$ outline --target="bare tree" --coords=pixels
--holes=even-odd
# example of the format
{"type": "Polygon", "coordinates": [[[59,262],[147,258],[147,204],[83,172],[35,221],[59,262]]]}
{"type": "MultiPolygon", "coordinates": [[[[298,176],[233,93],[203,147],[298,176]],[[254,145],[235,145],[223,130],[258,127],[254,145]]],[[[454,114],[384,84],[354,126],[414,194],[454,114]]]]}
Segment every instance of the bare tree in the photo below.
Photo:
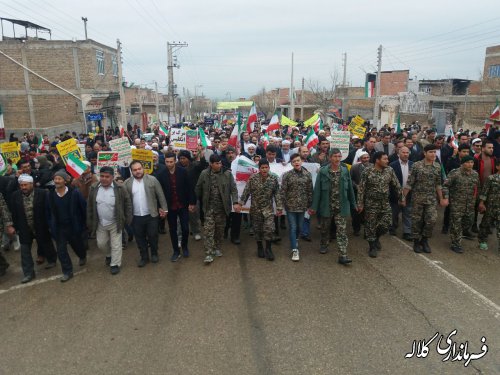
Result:
{"type": "Polygon", "coordinates": [[[307,80],[307,86],[311,93],[311,97],[310,101],[313,101],[310,104],[316,105],[321,112],[326,113],[333,104],[338,97],[338,93],[339,77],[338,71],[334,71],[334,72],[330,74],[330,80],[329,85],[325,86],[317,80],[313,80],[311,79],[307,80]]]}
{"type": "Polygon", "coordinates": [[[277,106],[277,99],[273,91],[266,91],[264,86],[259,92],[259,93],[249,98],[256,103],[257,111],[262,112],[266,115],[266,119],[267,118],[271,117],[275,110],[277,106]]]}

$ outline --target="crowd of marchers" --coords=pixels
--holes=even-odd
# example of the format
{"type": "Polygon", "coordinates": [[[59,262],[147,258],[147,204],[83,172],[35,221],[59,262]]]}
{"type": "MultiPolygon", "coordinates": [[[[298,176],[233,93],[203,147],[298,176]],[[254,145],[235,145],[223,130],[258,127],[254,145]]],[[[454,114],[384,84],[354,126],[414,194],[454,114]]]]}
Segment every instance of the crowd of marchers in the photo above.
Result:
{"type": "Polygon", "coordinates": [[[291,261],[301,260],[299,242],[317,242],[319,253],[326,254],[333,241],[337,244],[339,264],[348,265],[353,261],[349,254],[349,237],[363,235],[367,242],[367,254],[375,259],[382,249],[380,238],[387,233],[396,237],[401,222],[403,240],[411,241],[415,253],[432,252],[430,241],[438,219],[438,206],[444,207],[442,233],[450,235],[450,249],[458,254],[464,251],[462,239],[477,241],[479,249],[488,251],[488,235],[496,230],[497,249],[500,242],[500,131],[497,124],[480,132],[458,130],[451,136],[438,135],[435,129],[415,123],[409,124],[399,131],[386,125],[379,129],[367,127],[364,137],[351,136],[347,157],[329,141],[333,127],[326,126],[316,132],[317,140],[314,145],[305,141],[311,130],[303,126],[282,128],[272,134],[266,134],[258,122],[251,131],[241,133],[236,141],[231,140],[232,127],[201,126],[212,146],[205,147],[200,143],[196,151],[174,149],[162,127],[152,126],[146,138],[138,126],[129,126],[125,134],[132,148],[152,150],[154,166],[151,174],[146,173],[142,161],[134,160],[126,167],[97,167],[97,152],[112,150],[108,142],[121,136],[118,127],[91,134],[64,133],[51,139],[45,135],[40,139],[32,132],[19,136],[11,134],[10,141],[19,143],[21,159],[15,164],[10,159],[0,180],[0,229],[2,233],[2,249],[0,253],[0,277],[6,274],[9,265],[2,251],[18,251],[23,274],[22,283],[31,282],[42,268],[49,269],[61,265],[63,283],[73,278],[75,257],[67,250],[71,247],[81,268],[86,264],[89,247],[96,243],[112,275],[121,271],[123,250],[135,240],[138,250],[137,267],[159,262],[161,253],[168,253],[173,263],[190,256],[189,240],[203,241],[204,249],[203,263],[209,264],[223,255],[224,239],[239,246],[241,234],[255,238],[257,257],[274,260],[273,246],[281,241],[281,231],[287,230],[291,261]],[[85,146],[84,162],[86,169],[77,179],[70,176],[56,145],[70,138],[85,146]],[[241,155],[254,162],[258,171],[247,180],[243,193],[239,194],[231,169],[233,161],[241,155]],[[171,249],[159,249],[159,236],[167,233],[167,224],[171,249]],[[291,166],[281,177],[270,171],[275,163],[291,166]],[[312,236],[312,219],[317,222],[319,237],[312,236]],[[318,166],[314,173],[304,167],[303,163],[318,166]],[[250,199],[249,210],[243,209],[250,199]]]}

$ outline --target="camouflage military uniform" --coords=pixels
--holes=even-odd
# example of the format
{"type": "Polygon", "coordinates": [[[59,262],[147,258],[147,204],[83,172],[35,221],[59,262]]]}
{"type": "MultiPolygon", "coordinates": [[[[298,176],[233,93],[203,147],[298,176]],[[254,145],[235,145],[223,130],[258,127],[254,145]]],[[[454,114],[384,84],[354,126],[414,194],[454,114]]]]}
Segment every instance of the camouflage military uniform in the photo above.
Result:
{"type": "Polygon", "coordinates": [[[251,195],[251,201],[250,214],[255,234],[256,241],[263,241],[261,240],[271,241],[273,237],[274,227],[273,197],[276,204],[276,210],[282,210],[282,204],[281,193],[279,187],[278,179],[275,175],[269,174],[265,180],[261,178],[260,172],[250,177],[240,199],[243,206],[251,195]]]}
{"type": "Polygon", "coordinates": [[[412,239],[419,240],[423,237],[430,238],[437,219],[436,194],[436,189],[442,189],[441,180],[441,168],[439,163],[435,162],[432,164],[425,164],[425,159],[414,163],[409,175],[405,188],[412,190],[412,239]]]}
{"type": "Polygon", "coordinates": [[[283,199],[287,198],[284,202],[285,209],[290,212],[304,212],[311,207],[312,201],[312,177],[310,173],[307,169],[303,168],[300,172],[293,170],[288,171],[282,175],[281,191],[281,195],[283,199]]]}
{"type": "MultiPolygon", "coordinates": [[[[3,234],[7,226],[13,226],[12,217],[10,211],[4,199],[2,194],[0,192],[0,233],[3,234]]],[[[4,257],[0,252],[0,272],[3,272],[10,266],[4,257]]]]}
{"type": "Polygon", "coordinates": [[[485,204],[486,210],[480,225],[478,238],[480,242],[486,242],[490,227],[492,222],[496,223],[497,238],[499,250],[500,250],[500,174],[497,173],[488,177],[486,181],[479,197],[485,204]]]}
{"type": "Polygon", "coordinates": [[[468,231],[471,227],[474,220],[474,215],[475,197],[479,184],[479,176],[477,172],[473,170],[469,173],[466,173],[463,168],[458,168],[453,170],[449,173],[448,177],[443,186],[443,197],[449,198],[450,206],[450,234],[452,245],[460,246],[462,237],[463,230],[468,231]]]}
{"type": "Polygon", "coordinates": [[[34,233],[34,218],[33,220],[34,210],[33,206],[34,198],[34,193],[32,193],[27,196],[23,194],[23,203],[28,226],[32,233],[33,235],[34,233]]]}
{"type": "Polygon", "coordinates": [[[389,195],[391,186],[396,192],[399,197],[401,194],[401,187],[393,169],[389,167],[379,170],[372,166],[365,169],[362,174],[360,183],[358,186],[358,203],[364,206],[365,224],[365,235],[368,242],[377,241],[377,238],[386,233],[392,225],[392,212],[389,200],[389,195]]]}
{"type": "Polygon", "coordinates": [[[217,177],[217,173],[210,171],[209,175],[210,185],[210,198],[209,205],[205,212],[204,230],[205,236],[204,246],[205,248],[205,255],[215,255],[215,250],[221,250],[221,241],[223,237],[226,218],[226,214],[224,209],[223,198],[219,189],[217,177]]]}
{"type": "Polygon", "coordinates": [[[331,217],[321,217],[321,229],[320,248],[327,249],[330,241],[330,231],[331,221],[335,219],[337,239],[336,238],[340,256],[347,256],[347,252],[348,240],[346,230],[346,218],[340,214],[340,183],[341,173],[340,168],[337,172],[330,169],[328,170],[331,181],[330,198],[330,207],[331,217]]]}

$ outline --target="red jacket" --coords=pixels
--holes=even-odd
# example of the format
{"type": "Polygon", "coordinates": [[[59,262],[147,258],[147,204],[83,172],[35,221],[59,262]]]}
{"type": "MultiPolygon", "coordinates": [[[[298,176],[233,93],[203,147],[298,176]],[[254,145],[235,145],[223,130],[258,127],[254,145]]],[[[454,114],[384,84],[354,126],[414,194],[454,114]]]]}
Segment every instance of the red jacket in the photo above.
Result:
{"type": "MultiPolygon", "coordinates": [[[[474,155],[474,170],[476,170],[479,174],[480,180],[482,180],[482,178],[484,170],[484,162],[482,158],[482,153],[477,153],[479,154],[474,155]]],[[[491,174],[495,174],[495,158],[493,155],[491,158],[491,174]]]]}

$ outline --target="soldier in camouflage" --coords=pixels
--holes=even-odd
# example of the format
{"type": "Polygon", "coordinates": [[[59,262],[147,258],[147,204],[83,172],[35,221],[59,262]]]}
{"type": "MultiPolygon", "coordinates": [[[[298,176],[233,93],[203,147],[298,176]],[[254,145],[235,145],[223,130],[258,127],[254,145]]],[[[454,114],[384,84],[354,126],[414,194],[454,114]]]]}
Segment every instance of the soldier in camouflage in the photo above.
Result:
{"type": "MultiPolygon", "coordinates": [[[[2,194],[0,192],[0,233],[4,233],[4,230],[7,235],[12,236],[15,234],[15,230],[13,226],[12,218],[11,213],[2,194]]],[[[0,252],[0,276],[4,276],[9,265],[4,257],[0,252]]]]}
{"type": "Polygon", "coordinates": [[[441,168],[440,164],[436,162],[436,145],[429,144],[424,147],[424,159],[414,163],[406,184],[403,190],[402,204],[405,205],[405,198],[411,189],[412,193],[412,237],[414,241],[413,249],[417,253],[425,252],[430,254],[431,250],[427,240],[432,236],[433,229],[437,219],[436,196],[438,196],[440,205],[445,208],[448,204],[448,200],[443,197],[442,191],[441,168]]]}
{"type": "Polygon", "coordinates": [[[361,180],[358,186],[358,212],[365,211],[365,236],[369,244],[369,257],[377,257],[377,252],[382,249],[379,238],[388,231],[392,224],[392,212],[389,200],[390,189],[392,188],[398,196],[401,196],[401,187],[393,169],[389,167],[389,160],[387,154],[381,151],[377,151],[373,156],[374,166],[366,168],[361,175],[361,180]]]}
{"type": "Polygon", "coordinates": [[[342,154],[338,148],[334,148],[330,150],[330,164],[321,168],[317,176],[314,188],[313,197],[313,202],[308,214],[312,215],[317,212],[321,217],[321,230],[320,253],[324,254],[328,252],[328,247],[330,239],[330,226],[332,218],[335,217],[337,228],[337,243],[339,250],[339,257],[338,262],[343,265],[353,262],[347,255],[348,240],[346,230],[346,218],[350,215],[351,209],[356,209],[356,201],[349,172],[346,166],[341,164],[342,154]]]}
{"type": "Polygon", "coordinates": [[[478,235],[480,249],[484,250],[488,250],[487,239],[491,224],[495,222],[497,234],[497,248],[500,253],[500,159],[495,161],[495,167],[496,173],[488,177],[485,182],[479,198],[479,211],[484,214],[484,215],[479,228],[479,237],[478,235]]]}
{"type": "Polygon", "coordinates": [[[461,246],[462,237],[472,239],[473,236],[470,230],[474,220],[474,209],[476,198],[476,194],[479,184],[479,176],[477,172],[473,170],[474,160],[472,156],[466,156],[461,159],[461,167],[453,170],[449,174],[443,186],[443,196],[449,199],[450,205],[450,226],[451,250],[457,253],[463,253],[463,249],[461,246]]]}
{"type": "Polygon", "coordinates": [[[278,216],[282,216],[282,199],[277,176],[270,174],[269,162],[265,159],[259,160],[259,173],[250,177],[240,198],[240,205],[244,205],[251,195],[250,214],[254,230],[258,248],[258,256],[261,258],[266,258],[271,261],[275,259],[271,246],[275,226],[273,207],[273,199],[276,205],[276,212],[278,216]],[[262,244],[263,238],[266,242],[266,246],[265,251],[262,244]]]}
{"type": "Polygon", "coordinates": [[[221,247],[221,240],[223,237],[226,218],[231,213],[231,202],[233,202],[233,207],[235,212],[240,212],[241,208],[237,200],[237,190],[235,182],[230,170],[222,171],[222,163],[220,155],[214,154],[210,156],[209,168],[203,170],[197,183],[195,190],[196,195],[201,202],[205,215],[204,226],[205,242],[204,240],[205,254],[204,264],[209,264],[213,262],[214,258],[222,256],[221,247]]]}

